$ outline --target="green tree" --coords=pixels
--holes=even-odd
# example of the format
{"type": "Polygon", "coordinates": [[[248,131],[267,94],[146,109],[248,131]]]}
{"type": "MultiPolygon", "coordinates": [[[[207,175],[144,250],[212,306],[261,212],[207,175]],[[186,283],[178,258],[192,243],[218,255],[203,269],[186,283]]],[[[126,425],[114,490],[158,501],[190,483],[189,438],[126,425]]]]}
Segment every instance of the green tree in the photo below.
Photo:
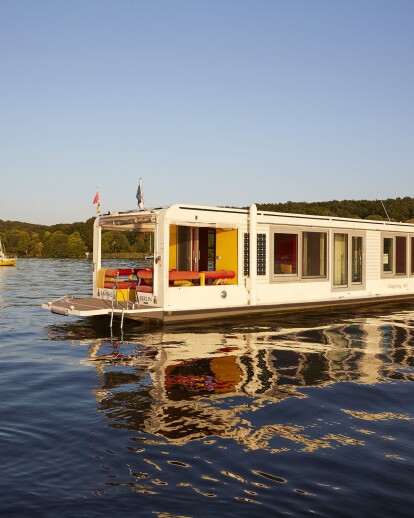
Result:
{"type": "Polygon", "coordinates": [[[69,257],[70,247],[68,243],[68,235],[64,234],[61,230],[58,230],[53,233],[46,242],[43,251],[43,255],[46,257],[69,257]]]}
{"type": "Polygon", "coordinates": [[[7,249],[8,253],[12,253],[15,254],[17,253],[18,245],[19,242],[21,237],[21,231],[17,229],[13,229],[9,231],[6,231],[6,240],[5,245],[7,249]]]}
{"type": "Polygon", "coordinates": [[[26,256],[29,255],[30,243],[30,237],[27,231],[20,231],[20,237],[18,242],[16,246],[16,250],[17,254],[26,256]]]}
{"type": "Polygon", "coordinates": [[[101,247],[102,253],[109,254],[112,250],[111,251],[112,236],[111,232],[104,232],[102,233],[101,242],[101,247]]]}
{"type": "Polygon", "coordinates": [[[363,219],[372,220],[384,221],[386,218],[378,214],[370,214],[370,215],[363,219]]]}
{"type": "Polygon", "coordinates": [[[103,253],[131,252],[131,246],[124,232],[111,232],[109,231],[102,234],[102,245],[101,243],[103,253]]]}
{"type": "Polygon", "coordinates": [[[78,231],[73,232],[68,238],[69,252],[69,257],[84,257],[87,249],[83,240],[80,235],[78,231]]]}

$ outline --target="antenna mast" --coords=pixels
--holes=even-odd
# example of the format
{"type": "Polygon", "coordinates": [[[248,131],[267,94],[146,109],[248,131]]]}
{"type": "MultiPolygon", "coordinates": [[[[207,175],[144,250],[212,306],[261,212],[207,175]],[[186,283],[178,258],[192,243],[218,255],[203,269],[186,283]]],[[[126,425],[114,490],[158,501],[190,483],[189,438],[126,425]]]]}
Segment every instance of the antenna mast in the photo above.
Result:
{"type": "Polygon", "coordinates": [[[377,195],[380,201],[388,219],[388,221],[391,221],[387,211],[383,202],[381,198],[379,193],[377,193],[377,195]]]}

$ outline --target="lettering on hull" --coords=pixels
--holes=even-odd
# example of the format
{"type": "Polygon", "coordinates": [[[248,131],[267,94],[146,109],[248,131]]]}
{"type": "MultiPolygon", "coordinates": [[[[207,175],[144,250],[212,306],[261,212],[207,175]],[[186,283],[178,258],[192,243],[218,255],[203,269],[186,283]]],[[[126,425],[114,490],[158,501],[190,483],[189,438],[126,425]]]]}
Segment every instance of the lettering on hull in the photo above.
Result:
{"type": "MultiPolygon", "coordinates": [[[[138,296],[139,304],[146,305],[154,305],[154,297],[152,294],[148,293],[139,293],[138,296]]],[[[107,300],[112,301],[113,293],[112,289],[100,289],[99,291],[99,295],[103,300],[107,300]]],[[[136,292],[132,291],[131,293],[134,297],[135,293],[136,292]]],[[[131,304],[133,301],[133,297],[131,297],[130,300],[131,304]]],[[[124,300],[121,296],[119,300],[124,300]]]]}
{"type": "Polygon", "coordinates": [[[154,304],[154,298],[152,294],[143,293],[139,293],[138,297],[139,299],[139,304],[152,305],[154,304]]]}

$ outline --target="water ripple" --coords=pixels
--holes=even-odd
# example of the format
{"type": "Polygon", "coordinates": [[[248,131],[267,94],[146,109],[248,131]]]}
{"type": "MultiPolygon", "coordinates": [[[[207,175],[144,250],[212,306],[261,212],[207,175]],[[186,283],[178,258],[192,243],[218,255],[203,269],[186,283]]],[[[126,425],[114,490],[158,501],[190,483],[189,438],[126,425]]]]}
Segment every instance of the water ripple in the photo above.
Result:
{"type": "Polygon", "coordinates": [[[80,319],[49,314],[40,308],[41,303],[71,292],[79,296],[90,295],[91,263],[85,260],[26,260],[9,271],[0,271],[0,424],[0,453],[3,484],[0,511],[3,516],[85,516],[130,515],[139,509],[140,516],[178,517],[223,515],[239,517],[318,514],[322,516],[410,516],[412,507],[414,453],[413,449],[414,415],[411,403],[414,360],[414,305],[390,304],[375,308],[361,308],[341,314],[329,311],[271,316],[265,319],[152,329],[125,322],[124,335],[112,336],[106,318],[80,319]]]}

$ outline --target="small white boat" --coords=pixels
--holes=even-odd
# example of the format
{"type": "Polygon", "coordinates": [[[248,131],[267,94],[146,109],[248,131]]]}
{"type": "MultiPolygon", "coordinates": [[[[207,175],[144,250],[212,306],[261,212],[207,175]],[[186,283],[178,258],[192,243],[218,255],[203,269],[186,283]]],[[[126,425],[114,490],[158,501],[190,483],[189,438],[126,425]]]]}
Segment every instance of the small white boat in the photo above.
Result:
{"type": "Polygon", "coordinates": [[[178,322],[269,313],[304,308],[327,307],[376,302],[397,299],[414,299],[414,224],[258,211],[255,205],[245,209],[182,205],[173,205],[151,210],[107,213],[96,218],[94,226],[93,276],[93,295],[89,298],[77,299],[68,296],[63,300],[49,302],[41,306],[57,314],[85,316],[100,315],[121,316],[121,326],[124,317],[143,321],[178,322]],[[140,268],[132,262],[129,268],[101,268],[101,231],[109,231],[150,232],[154,240],[154,258],[151,268],[140,268]]]}
{"type": "Polygon", "coordinates": [[[1,239],[0,238],[0,266],[12,266],[16,263],[17,259],[16,255],[12,257],[7,256],[4,246],[2,244],[1,239]]]}

